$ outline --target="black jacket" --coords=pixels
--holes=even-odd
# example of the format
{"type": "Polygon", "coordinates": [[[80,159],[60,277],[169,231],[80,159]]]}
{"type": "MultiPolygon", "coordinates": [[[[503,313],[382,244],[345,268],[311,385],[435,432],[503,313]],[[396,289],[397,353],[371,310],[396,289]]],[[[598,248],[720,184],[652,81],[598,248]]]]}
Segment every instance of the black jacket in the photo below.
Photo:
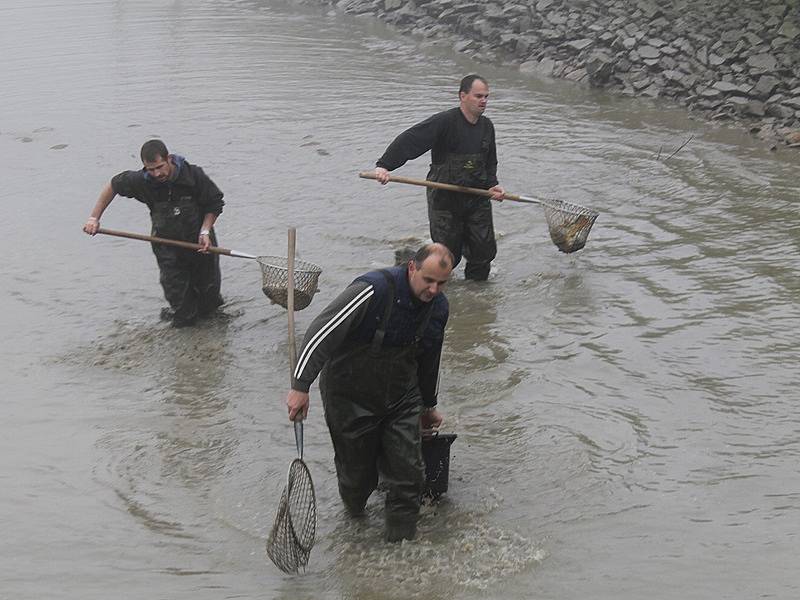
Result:
{"type": "MultiPolygon", "coordinates": [[[[292,389],[306,392],[328,360],[356,345],[369,343],[380,324],[390,292],[388,283],[379,271],[373,271],[356,279],[330,304],[313,321],[306,332],[293,376],[292,389]]],[[[436,406],[439,366],[445,328],[449,315],[449,304],[444,294],[439,294],[432,301],[430,318],[418,346],[417,357],[419,386],[425,406],[436,406]]],[[[407,267],[401,266],[388,269],[395,282],[395,301],[382,346],[403,346],[412,343],[418,324],[422,322],[429,305],[414,298],[408,283],[407,267]]]]}
{"type": "Polygon", "coordinates": [[[469,123],[458,106],[449,110],[438,113],[404,131],[394,139],[375,165],[391,171],[431,150],[431,164],[442,164],[450,154],[483,154],[488,178],[484,183],[487,188],[497,185],[497,159],[494,126],[490,119],[481,115],[475,124],[469,123]]]}
{"type": "Polygon", "coordinates": [[[212,213],[218,215],[222,212],[224,204],[223,194],[216,185],[204,172],[202,168],[191,164],[182,157],[173,154],[173,161],[178,169],[176,178],[172,181],[161,183],[150,177],[144,169],[137,171],[125,171],[113,177],[111,181],[112,188],[115,193],[122,196],[134,198],[147,205],[152,213],[156,203],[169,202],[190,196],[198,206],[201,214],[212,213]]]}

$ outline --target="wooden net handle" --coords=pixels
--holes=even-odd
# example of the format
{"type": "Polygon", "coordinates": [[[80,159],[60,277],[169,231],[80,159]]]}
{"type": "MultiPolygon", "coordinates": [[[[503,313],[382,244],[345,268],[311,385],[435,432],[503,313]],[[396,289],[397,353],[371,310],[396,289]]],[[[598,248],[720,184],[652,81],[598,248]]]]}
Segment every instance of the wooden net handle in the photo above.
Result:
{"type": "MultiPolygon", "coordinates": [[[[110,229],[98,228],[97,233],[112,236],[174,246],[194,250],[198,250],[202,248],[200,244],[166,238],[145,235],[110,229]]],[[[207,252],[241,258],[256,259],[257,256],[250,254],[229,249],[214,246],[210,246],[207,252]]]]}
{"type": "MultiPolygon", "coordinates": [[[[487,197],[492,197],[492,192],[488,190],[438,182],[391,175],[388,181],[420,186],[437,189],[487,197]]],[[[507,200],[528,203],[540,204],[538,200],[522,197],[514,194],[506,193],[504,197],[507,200]]],[[[377,178],[374,172],[366,171],[358,173],[360,178],[377,180],[377,178]]]]}

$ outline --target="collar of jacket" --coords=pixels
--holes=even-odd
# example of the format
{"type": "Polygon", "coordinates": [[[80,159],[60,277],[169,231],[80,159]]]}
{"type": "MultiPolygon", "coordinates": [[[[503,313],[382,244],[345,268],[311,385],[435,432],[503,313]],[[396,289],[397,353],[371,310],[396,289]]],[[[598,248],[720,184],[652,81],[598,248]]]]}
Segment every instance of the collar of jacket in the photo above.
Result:
{"type": "Polygon", "coordinates": [[[177,184],[190,186],[194,186],[194,181],[188,161],[182,155],[171,155],[171,159],[177,170],[173,179],[167,181],[163,183],[156,181],[143,167],[142,172],[147,183],[155,187],[159,187],[172,184],[173,185],[177,184]]]}
{"type": "Polygon", "coordinates": [[[422,306],[424,303],[413,295],[409,282],[408,265],[400,265],[389,269],[393,274],[397,283],[396,300],[398,304],[416,309],[422,306]]]}

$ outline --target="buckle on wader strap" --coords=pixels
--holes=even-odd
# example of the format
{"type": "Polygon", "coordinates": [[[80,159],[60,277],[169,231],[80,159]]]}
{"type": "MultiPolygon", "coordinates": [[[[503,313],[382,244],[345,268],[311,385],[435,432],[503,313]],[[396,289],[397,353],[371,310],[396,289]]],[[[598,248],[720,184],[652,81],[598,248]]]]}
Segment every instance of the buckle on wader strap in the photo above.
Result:
{"type": "Polygon", "coordinates": [[[379,353],[385,336],[386,327],[388,323],[396,295],[396,284],[392,275],[385,269],[381,269],[380,272],[386,280],[389,287],[389,297],[386,304],[382,320],[378,328],[375,332],[373,336],[370,348],[371,353],[375,355],[379,353]]]}

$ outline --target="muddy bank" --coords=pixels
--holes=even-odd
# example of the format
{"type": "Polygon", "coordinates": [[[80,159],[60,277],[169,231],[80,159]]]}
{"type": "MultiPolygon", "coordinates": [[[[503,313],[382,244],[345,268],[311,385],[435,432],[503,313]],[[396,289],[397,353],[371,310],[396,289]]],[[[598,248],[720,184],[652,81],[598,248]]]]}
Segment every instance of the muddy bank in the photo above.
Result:
{"type": "Polygon", "coordinates": [[[455,50],[481,60],[517,64],[523,73],[564,78],[627,95],[670,99],[707,118],[745,127],[774,146],[800,147],[800,2],[771,0],[730,3],[719,0],[694,1],[622,0],[480,0],[300,0],[308,4],[326,4],[350,14],[372,15],[400,29],[421,37],[451,39],[455,50]]]}

